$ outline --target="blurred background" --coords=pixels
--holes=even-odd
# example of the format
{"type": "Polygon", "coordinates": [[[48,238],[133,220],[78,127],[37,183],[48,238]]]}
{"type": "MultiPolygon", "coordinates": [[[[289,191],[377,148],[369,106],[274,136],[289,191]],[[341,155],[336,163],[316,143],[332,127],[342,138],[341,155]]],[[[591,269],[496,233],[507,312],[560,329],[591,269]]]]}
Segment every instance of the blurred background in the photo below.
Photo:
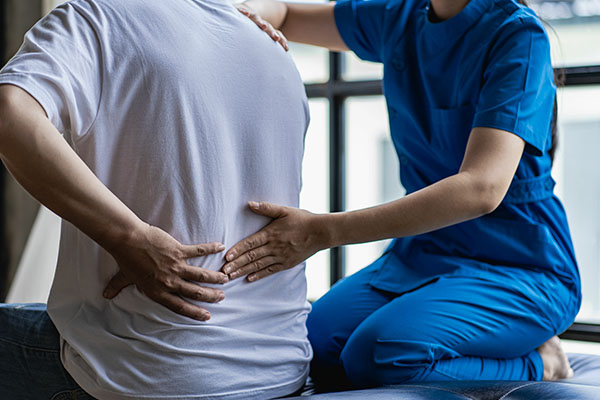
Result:
{"type": "MultiPolygon", "coordinates": [[[[306,84],[310,102],[312,121],[306,139],[301,206],[313,212],[350,210],[374,205],[400,197],[405,193],[399,182],[399,161],[390,142],[386,108],[381,92],[382,66],[361,61],[352,54],[335,54],[314,47],[291,44],[291,53],[306,84]]],[[[567,71],[567,85],[559,90],[559,144],[553,174],[557,182],[556,193],[563,201],[568,215],[583,282],[583,304],[577,320],[582,331],[574,338],[586,340],[585,329],[591,330],[597,336],[600,332],[600,19],[600,0],[530,1],[529,4],[545,22],[551,42],[553,65],[567,71]]],[[[0,219],[0,296],[11,301],[45,301],[52,276],[59,230],[57,218],[46,210],[38,213],[39,206],[4,171],[0,176],[0,219]],[[40,270],[38,263],[51,266],[40,270]]],[[[308,297],[314,301],[328,290],[333,282],[369,264],[380,255],[387,242],[377,242],[320,252],[307,261],[308,297]]],[[[25,31],[62,0],[0,0],[0,52],[5,62],[17,51],[25,31]]],[[[579,341],[570,343],[568,349],[600,353],[599,347],[579,341]]]]}

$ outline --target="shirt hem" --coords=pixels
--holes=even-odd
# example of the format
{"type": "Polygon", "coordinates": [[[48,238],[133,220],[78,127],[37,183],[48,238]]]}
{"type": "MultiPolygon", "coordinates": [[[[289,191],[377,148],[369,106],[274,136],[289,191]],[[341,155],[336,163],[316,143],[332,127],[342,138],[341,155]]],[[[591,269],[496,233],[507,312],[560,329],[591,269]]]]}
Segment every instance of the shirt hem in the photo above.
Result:
{"type": "Polygon", "coordinates": [[[291,382],[280,385],[251,390],[223,393],[223,394],[189,395],[158,396],[131,394],[122,394],[99,388],[93,382],[89,377],[72,366],[68,366],[63,362],[65,368],[71,376],[81,387],[85,392],[94,397],[106,400],[131,400],[140,399],[163,400],[171,400],[175,399],[180,400],[192,399],[213,400],[235,400],[239,399],[248,400],[262,400],[272,398],[277,398],[291,394],[299,390],[305,384],[309,370],[307,365],[301,377],[291,382]]]}

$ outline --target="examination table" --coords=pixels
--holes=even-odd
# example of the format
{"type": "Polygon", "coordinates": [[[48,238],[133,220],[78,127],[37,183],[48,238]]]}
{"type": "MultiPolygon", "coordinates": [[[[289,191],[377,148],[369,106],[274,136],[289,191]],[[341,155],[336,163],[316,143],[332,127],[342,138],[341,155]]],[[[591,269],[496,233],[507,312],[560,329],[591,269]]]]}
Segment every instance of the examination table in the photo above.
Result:
{"type": "Polygon", "coordinates": [[[527,399],[544,400],[548,399],[563,400],[600,400],[600,356],[585,354],[567,354],[574,372],[574,378],[555,382],[501,381],[457,381],[431,382],[397,385],[373,389],[328,393],[317,393],[313,385],[308,384],[300,397],[294,397],[294,399],[306,399],[325,400],[329,399],[370,400],[420,400],[425,399],[448,400],[523,400],[527,399]]]}

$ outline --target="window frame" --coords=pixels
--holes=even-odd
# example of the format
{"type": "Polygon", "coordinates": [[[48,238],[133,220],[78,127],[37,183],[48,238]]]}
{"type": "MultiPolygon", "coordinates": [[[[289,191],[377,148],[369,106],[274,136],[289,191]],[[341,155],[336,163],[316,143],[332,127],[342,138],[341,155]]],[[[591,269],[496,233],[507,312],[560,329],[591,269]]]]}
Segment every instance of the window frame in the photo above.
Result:
{"type": "MultiPolygon", "coordinates": [[[[310,83],[305,85],[308,99],[323,98],[327,99],[329,104],[330,172],[330,212],[340,212],[346,210],[346,143],[345,106],[346,100],[353,97],[374,96],[383,96],[382,80],[345,80],[343,76],[345,59],[342,53],[329,52],[329,80],[322,83],[310,83]]],[[[600,65],[555,68],[556,72],[562,77],[564,87],[580,86],[600,84],[600,65]]],[[[600,324],[584,323],[575,322],[568,330],[560,335],[561,338],[580,341],[600,342],[600,324]]],[[[330,286],[345,276],[345,251],[344,247],[331,248],[330,257],[330,286]]]]}

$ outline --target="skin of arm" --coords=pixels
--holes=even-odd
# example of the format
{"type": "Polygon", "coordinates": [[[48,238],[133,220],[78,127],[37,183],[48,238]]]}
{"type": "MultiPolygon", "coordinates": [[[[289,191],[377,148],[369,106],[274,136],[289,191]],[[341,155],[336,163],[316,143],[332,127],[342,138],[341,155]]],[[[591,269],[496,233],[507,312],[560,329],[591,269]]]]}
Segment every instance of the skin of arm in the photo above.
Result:
{"type": "Polygon", "coordinates": [[[105,297],[113,298],[123,287],[134,284],[150,298],[178,313],[199,320],[206,320],[211,317],[207,311],[184,300],[180,296],[207,302],[217,302],[225,297],[221,290],[205,288],[188,282],[226,283],[228,277],[221,273],[187,265],[186,259],[223,251],[223,245],[218,243],[191,245],[182,245],[165,232],[142,221],[110,191],[102,183],[69,146],[49,120],[40,104],[25,91],[13,85],[0,85],[0,157],[10,172],[21,185],[40,202],[85,233],[111,254],[121,268],[105,290],[105,297]]]}
{"type": "Polygon", "coordinates": [[[287,39],[296,42],[324,47],[334,51],[344,51],[348,50],[338,31],[334,15],[335,2],[319,4],[288,3],[271,0],[250,0],[238,6],[239,10],[253,21],[276,41],[280,42],[287,51],[287,39]]]}
{"type": "Polygon", "coordinates": [[[495,210],[504,197],[515,173],[524,150],[525,142],[517,136],[504,131],[490,128],[474,128],[470,135],[463,161],[458,173],[402,198],[382,205],[356,211],[318,215],[303,210],[266,203],[250,203],[251,210],[259,214],[274,218],[273,222],[260,231],[238,243],[227,252],[223,271],[233,279],[246,275],[250,281],[256,280],[285,269],[291,268],[322,249],[344,245],[422,234],[482,216],[495,210]]]}

